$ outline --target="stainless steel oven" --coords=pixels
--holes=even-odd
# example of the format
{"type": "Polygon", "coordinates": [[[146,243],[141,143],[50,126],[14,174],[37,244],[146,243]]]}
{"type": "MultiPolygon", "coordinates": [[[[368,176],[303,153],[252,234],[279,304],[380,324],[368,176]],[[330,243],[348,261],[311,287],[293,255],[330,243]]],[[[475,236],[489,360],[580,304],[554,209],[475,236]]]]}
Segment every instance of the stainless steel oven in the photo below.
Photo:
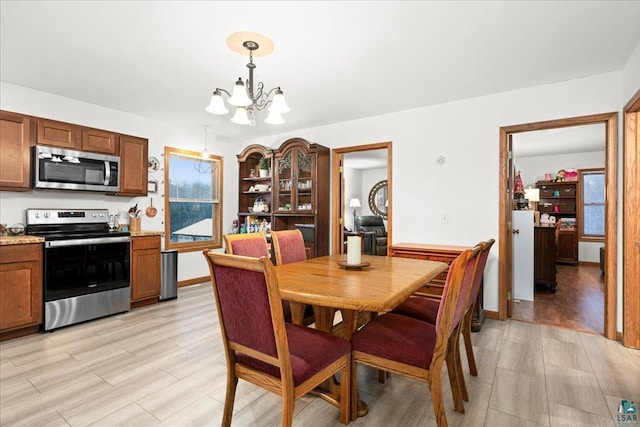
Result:
{"type": "Polygon", "coordinates": [[[44,331],[129,310],[130,306],[130,234],[125,232],[108,231],[109,210],[95,209],[63,210],[35,209],[27,209],[27,233],[44,237],[44,331]]]}

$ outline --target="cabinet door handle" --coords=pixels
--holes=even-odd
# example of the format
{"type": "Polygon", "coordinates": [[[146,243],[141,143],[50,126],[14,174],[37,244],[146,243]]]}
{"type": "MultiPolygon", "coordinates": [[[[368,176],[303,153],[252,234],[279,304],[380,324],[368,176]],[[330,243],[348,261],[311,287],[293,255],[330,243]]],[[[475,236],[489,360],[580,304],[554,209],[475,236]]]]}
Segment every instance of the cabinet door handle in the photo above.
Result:
{"type": "Polygon", "coordinates": [[[513,232],[513,234],[519,234],[519,229],[515,229],[511,232],[513,232]]]}

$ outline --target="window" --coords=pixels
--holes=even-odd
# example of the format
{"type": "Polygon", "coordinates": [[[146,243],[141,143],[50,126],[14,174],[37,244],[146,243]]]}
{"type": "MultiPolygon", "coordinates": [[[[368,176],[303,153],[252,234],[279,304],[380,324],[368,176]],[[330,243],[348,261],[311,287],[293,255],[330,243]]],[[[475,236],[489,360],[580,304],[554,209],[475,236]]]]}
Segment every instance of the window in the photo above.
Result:
{"type": "Polygon", "coordinates": [[[581,169],[579,172],[579,178],[581,185],[580,204],[579,208],[580,240],[591,240],[604,241],[605,227],[605,169],[581,169]]]}
{"type": "Polygon", "coordinates": [[[165,208],[166,212],[165,235],[165,248],[192,251],[208,248],[218,248],[222,246],[221,228],[222,218],[221,184],[222,178],[222,157],[213,155],[203,158],[200,153],[165,146],[165,208]]]}

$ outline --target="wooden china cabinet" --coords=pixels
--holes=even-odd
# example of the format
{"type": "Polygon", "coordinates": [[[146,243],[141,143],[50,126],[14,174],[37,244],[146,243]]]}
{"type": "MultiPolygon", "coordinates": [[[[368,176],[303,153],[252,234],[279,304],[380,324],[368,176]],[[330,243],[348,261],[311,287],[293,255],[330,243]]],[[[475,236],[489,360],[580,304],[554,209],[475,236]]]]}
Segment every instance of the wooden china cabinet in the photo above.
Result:
{"type": "Polygon", "coordinates": [[[238,216],[240,221],[247,229],[255,223],[259,223],[265,220],[270,223],[272,230],[300,229],[304,237],[308,257],[317,257],[329,254],[329,178],[330,171],[329,148],[316,144],[311,144],[302,138],[294,138],[286,141],[277,149],[271,149],[257,145],[248,146],[238,155],[239,169],[239,205],[238,216]],[[259,177],[257,166],[262,157],[266,157],[271,167],[270,177],[259,177]],[[258,199],[265,202],[268,207],[268,212],[255,212],[254,205],[258,199]],[[250,207],[254,212],[249,212],[250,207]]]}

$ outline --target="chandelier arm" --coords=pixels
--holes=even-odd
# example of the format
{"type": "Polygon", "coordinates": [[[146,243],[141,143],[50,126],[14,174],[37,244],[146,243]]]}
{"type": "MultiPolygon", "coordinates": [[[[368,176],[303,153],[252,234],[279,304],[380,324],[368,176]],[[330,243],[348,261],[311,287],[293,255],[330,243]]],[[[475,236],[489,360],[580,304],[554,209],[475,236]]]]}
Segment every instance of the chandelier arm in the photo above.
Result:
{"type": "Polygon", "coordinates": [[[216,91],[219,91],[224,93],[229,97],[231,97],[230,91],[229,93],[227,90],[220,88],[216,88],[216,91]]]}
{"type": "Polygon", "coordinates": [[[259,89],[259,96],[255,98],[254,104],[256,109],[260,111],[269,106],[272,102],[271,96],[275,91],[280,90],[280,87],[275,87],[269,90],[268,92],[264,93],[263,89],[264,85],[261,81],[258,85],[259,89]]]}

